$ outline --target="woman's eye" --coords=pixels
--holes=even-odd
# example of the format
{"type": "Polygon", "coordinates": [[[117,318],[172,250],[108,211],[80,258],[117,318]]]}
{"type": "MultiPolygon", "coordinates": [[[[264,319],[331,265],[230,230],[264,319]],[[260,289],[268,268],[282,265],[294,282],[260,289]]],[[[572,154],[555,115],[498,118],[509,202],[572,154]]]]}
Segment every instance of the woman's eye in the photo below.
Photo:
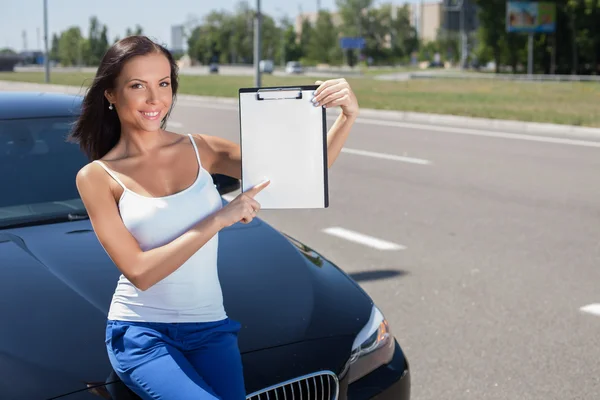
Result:
{"type": "Polygon", "coordinates": [[[163,87],[167,87],[171,84],[168,82],[161,82],[161,86],[163,87]]]}
{"type": "Polygon", "coordinates": [[[140,88],[141,88],[142,85],[140,83],[136,83],[132,85],[131,88],[135,89],[140,88]]]}

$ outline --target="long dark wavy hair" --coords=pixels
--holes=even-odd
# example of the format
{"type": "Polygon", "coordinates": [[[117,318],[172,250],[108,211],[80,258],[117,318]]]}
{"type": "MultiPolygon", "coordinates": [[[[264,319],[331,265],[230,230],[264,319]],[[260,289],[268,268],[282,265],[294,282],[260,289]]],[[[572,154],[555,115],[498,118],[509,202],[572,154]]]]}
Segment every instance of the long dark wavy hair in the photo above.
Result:
{"type": "Polygon", "coordinates": [[[109,110],[109,103],[105,96],[105,91],[115,88],[116,81],[125,63],[133,57],[157,53],[163,54],[169,60],[171,71],[171,85],[173,96],[173,104],[161,123],[161,128],[164,128],[174,106],[178,87],[178,67],[170,52],[164,47],[145,36],[129,36],[117,42],[107,51],[102,60],[92,83],[84,97],[80,116],[74,125],[68,138],[70,142],[78,143],[82,151],[92,160],[100,159],[110,151],[119,141],[121,134],[121,127],[117,112],[109,110]]]}

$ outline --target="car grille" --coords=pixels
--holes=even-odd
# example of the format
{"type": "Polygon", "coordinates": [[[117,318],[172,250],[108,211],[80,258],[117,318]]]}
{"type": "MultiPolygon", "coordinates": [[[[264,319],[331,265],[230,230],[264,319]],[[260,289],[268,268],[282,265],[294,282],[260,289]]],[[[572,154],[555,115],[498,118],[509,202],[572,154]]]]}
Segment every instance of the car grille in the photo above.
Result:
{"type": "Polygon", "coordinates": [[[246,397],[247,400],[337,400],[339,395],[339,382],[337,377],[334,373],[327,371],[317,373],[304,376],[281,383],[251,394],[246,397]]]}

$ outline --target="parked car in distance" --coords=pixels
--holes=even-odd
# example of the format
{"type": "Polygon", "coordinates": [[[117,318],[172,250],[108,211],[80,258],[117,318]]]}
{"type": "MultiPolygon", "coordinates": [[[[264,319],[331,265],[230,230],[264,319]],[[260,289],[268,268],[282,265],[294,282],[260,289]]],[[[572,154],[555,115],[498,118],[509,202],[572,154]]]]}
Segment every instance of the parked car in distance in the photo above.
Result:
{"type": "Polygon", "coordinates": [[[261,60],[259,63],[259,68],[262,73],[271,74],[274,72],[274,62],[271,60],[261,60]]]}
{"type": "Polygon", "coordinates": [[[303,68],[300,62],[298,61],[289,61],[286,65],[286,73],[289,74],[299,74],[303,73],[303,68]]]}
{"type": "MultiPolygon", "coordinates": [[[[62,94],[0,92],[0,287],[0,317],[4,322],[0,335],[1,350],[0,399],[5,400],[46,399],[83,400],[103,399],[116,400],[139,399],[116,376],[109,362],[105,345],[105,330],[108,308],[120,273],[97,240],[75,185],[75,177],[80,168],[89,162],[77,145],[65,141],[66,137],[80,111],[81,97],[62,94]]],[[[411,381],[408,362],[387,320],[364,290],[340,268],[318,252],[256,218],[249,224],[236,224],[219,232],[219,274],[228,315],[242,324],[238,344],[242,355],[247,395],[249,400],[290,399],[360,400],[375,398],[382,400],[409,400],[411,381]]],[[[239,180],[221,175],[213,175],[214,182],[221,194],[238,190],[239,180]]]]}

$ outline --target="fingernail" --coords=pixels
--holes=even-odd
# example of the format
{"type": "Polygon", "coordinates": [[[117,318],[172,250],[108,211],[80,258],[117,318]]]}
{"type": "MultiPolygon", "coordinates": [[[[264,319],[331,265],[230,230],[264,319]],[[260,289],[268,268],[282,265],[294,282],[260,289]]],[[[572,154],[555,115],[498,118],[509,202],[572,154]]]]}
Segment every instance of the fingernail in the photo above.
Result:
{"type": "Polygon", "coordinates": [[[319,105],[319,103],[317,102],[313,104],[315,105],[313,106],[318,107],[319,105]]]}

